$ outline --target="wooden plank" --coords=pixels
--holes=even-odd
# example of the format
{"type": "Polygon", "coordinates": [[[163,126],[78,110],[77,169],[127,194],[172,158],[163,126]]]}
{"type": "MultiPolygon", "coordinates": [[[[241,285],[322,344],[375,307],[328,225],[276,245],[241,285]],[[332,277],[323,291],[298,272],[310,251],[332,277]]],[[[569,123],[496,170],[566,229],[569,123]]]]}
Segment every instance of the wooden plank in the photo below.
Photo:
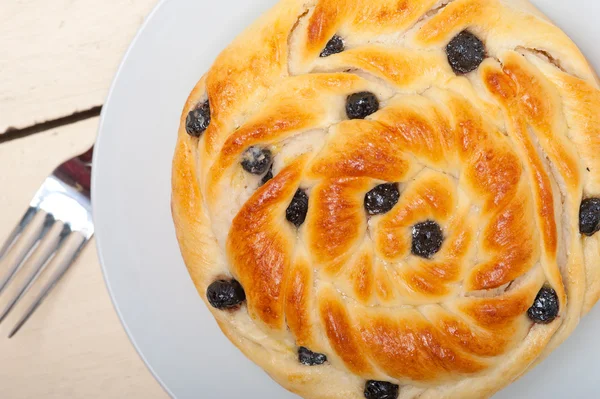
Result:
{"type": "Polygon", "coordinates": [[[0,2],[0,97],[0,134],[10,128],[21,128],[54,119],[97,106],[103,103],[115,71],[129,43],[146,16],[155,4],[157,0],[10,0],[0,2]]]}
{"type": "MultiPolygon", "coordinates": [[[[22,399],[29,398],[150,398],[167,398],[166,394],[152,377],[128,339],[118,319],[108,295],[100,269],[94,241],[84,251],[78,261],[19,333],[11,339],[6,338],[11,327],[28,303],[28,296],[0,326],[0,398],[22,399]]],[[[0,146],[0,169],[11,173],[0,173],[0,238],[0,244],[26,209],[28,202],[41,182],[54,167],[62,161],[88,148],[94,141],[98,117],[5,143],[0,146]]],[[[8,296],[4,295],[0,297],[0,309],[4,308],[8,296]]],[[[0,274],[5,271],[0,263],[0,274]]]]}

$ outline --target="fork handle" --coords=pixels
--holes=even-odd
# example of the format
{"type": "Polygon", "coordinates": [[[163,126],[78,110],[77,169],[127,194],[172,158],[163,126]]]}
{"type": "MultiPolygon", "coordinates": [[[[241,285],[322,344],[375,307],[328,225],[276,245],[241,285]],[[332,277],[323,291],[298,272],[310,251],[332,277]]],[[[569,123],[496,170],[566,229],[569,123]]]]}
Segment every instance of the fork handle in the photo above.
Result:
{"type": "Polygon", "coordinates": [[[93,157],[94,145],[88,151],[62,164],[53,172],[62,179],[66,180],[81,188],[82,191],[89,196],[91,185],[92,159],[93,157]]]}

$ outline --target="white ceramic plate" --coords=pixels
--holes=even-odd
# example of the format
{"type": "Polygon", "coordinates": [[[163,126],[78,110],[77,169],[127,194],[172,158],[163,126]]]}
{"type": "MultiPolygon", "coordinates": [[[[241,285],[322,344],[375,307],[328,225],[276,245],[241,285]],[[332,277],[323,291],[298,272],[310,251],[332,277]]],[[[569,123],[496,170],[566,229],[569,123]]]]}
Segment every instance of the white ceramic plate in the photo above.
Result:
{"type": "MultiPolygon", "coordinates": [[[[170,212],[170,181],[171,161],[181,109],[188,93],[216,56],[240,31],[277,0],[167,0],[161,2],[147,20],[124,58],[103,111],[93,170],[93,200],[99,253],[107,284],[115,306],[131,340],[155,376],[172,396],[178,398],[227,398],[288,399],[298,398],[280,387],[241,354],[222,334],[194,288],[179,253],[170,212]]],[[[496,398],[599,398],[600,382],[596,374],[600,364],[600,305],[581,324],[573,336],[532,372],[500,393],[496,398]]],[[[600,3],[596,0],[536,0],[537,5],[561,26],[580,46],[600,72],[600,50],[596,46],[600,33],[597,17],[600,13],[600,3]]]]}

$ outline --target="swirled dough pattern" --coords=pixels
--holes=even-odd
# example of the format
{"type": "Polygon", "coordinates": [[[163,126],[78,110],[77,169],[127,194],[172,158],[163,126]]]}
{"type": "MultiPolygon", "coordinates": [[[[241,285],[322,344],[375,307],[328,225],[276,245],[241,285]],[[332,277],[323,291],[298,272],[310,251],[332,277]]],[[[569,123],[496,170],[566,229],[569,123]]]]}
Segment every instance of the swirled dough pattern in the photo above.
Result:
{"type": "Polygon", "coordinates": [[[231,43],[194,88],[183,110],[173,165],[172,210],[183,258],[200,295],[206,299],[225,335],[285,388],[311,399],[378,398],[377,388],[402,398],[486,398],[522,375],[565,339],[600,296],[600,241],[594,231],[580,232],[580,217],[597,224],[600,207],[580,205],[600,195],[600,92],[595,73],[569,38],[524,0],[283,0],[231,43]]]}

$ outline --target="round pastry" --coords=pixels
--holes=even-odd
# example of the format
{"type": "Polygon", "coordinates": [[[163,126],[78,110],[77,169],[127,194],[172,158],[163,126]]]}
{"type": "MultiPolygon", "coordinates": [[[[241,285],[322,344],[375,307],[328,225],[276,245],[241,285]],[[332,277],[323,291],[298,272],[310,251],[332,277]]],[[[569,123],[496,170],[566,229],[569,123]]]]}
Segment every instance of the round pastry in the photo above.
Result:
{"type": "Polygon", "coordinates": [[[600,90],[594,72],[571,40],[525,0],[283,0],[244,32],[222,52],[192,92],[183,110],[173,165],[172,211],[182,254],[196,288],[230,340],[285,388],[309,399],[486,398],[524,374],[565,339],[600,296],[600,178],[600,90]]]}

